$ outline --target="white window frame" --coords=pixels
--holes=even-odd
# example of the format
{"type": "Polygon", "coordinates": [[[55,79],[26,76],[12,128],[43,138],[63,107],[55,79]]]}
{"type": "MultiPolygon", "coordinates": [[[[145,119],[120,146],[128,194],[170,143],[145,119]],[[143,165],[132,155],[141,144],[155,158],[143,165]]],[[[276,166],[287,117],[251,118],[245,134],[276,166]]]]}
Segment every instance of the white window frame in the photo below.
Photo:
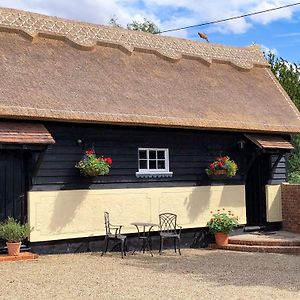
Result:
{"type": "MultiPolygon", "coordinates": [[[[172,177],[173,173],[169,171],[169,149],[167,148],[138,148],[138,171],[136,172],[136,176],[139,177],[172,177]],[[150,159],[149,156],[149,151],[164,151],[165,157],[164,159],[165,163],[165,168],[163,169],[150,169],[149,167],[149,163],[150,159]],[[146,156],[147,164],[147,169],[140,169],[139,166],[140,162],[140,158],[139,155],[140,151],[146,151],[147,153],[147,158],[146,156]]],[[[156,157],[156,161],[158,160],[156,157]]]]}

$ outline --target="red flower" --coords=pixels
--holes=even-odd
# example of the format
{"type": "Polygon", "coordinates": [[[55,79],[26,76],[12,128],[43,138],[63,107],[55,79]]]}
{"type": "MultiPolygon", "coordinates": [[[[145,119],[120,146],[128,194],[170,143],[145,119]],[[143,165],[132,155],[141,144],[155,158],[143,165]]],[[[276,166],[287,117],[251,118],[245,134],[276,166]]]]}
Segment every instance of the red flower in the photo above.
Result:
{"type": "Polygon", "coordinates": [[[89,150],[86,150],[85,154],[88,155],[93,155],[94,153],[95,152],[91,149],[87,149],[89,150]]]}
{"type": "Polygon", "coordinates": [[[105,158],[105,162],[109,164],[110,166],[112,163],[112,159],[110,157],[106,157],[108,158],[105,158]]]}
{"type": "Polygon", "coordinates": [[[214,160],[217,161],[219,160],[219,157],[215,157],[214,160]]]}
{"type": "Polygon", "coordinates": [[[222,167],[223,165],[224,164],[220,161],[217,163],[219,164],[217,165],[222,167]]]}
{"type": "Polygon", "coordinates": [[[215,167],[215,166],[212,162],[209,166],[210,169],[214,169],[215,167]]]}
{"type": "Polygon", "coordinates": [[[226,156],[222,157],[221,161],[222,159],[222,162],[224,162],[228,160],[228,158],[229,157],[226,156]]]}
{"type": "Polygon", "coordinates": [[[104,158],[103,157],[99,157],[98,160],[99,161],[104,161],[104,158]]]}

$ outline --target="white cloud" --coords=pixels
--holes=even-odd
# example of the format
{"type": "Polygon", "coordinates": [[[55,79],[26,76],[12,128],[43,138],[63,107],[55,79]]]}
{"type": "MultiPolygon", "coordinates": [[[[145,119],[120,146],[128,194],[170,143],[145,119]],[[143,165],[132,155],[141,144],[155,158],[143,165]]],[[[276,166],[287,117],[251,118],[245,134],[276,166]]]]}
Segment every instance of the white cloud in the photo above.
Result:
{"type": "Polygon", "coordinates": [[[238,19],[236,20],[232,20],[225,23],[220,24],[216,25],[213,26],[208,29],[208,32],[212,32],[229,33],[239,34],[244,33],[250,28],[252,27],[252,24],[245,21],[245,19],[238,19]]]}
{"type": "MultiPolygon", "coordinates": [[[[201,0],[196,1],[192,0],[108,0],[53,0],[49,1],[45,0],[0,0],[0,6],[16,8],[68,18],[103,24],[108,24],[109,20],[112,16],[116,16],[120,24],[125,25],[133,20],[146,18],[155,22],[161,30],[175,28],[217,20],[252,12],[277,7],[291,3],[290,0],[215,0],[213,1],[201,0]]],[[[296,10],[300,10],[300,6],[297,6],[268,13],[222,23],[212,26],[203,28],[203,31],[239,34],[247,32],[254,24],[266,24],[281,19],[292,19],[293,14],[296,10]]],[[[179,31],[167,34],[174,35],[183,37],[187,37],[187,31],[179,31]]],[[[201,27],[198,31],[202,31],[201,27]]]]}
{"type": "MultiPolygon", "coordinates": [[[[256,22],[265,25],[273,21],[275,21],[281,19],[291,19],[293,14],[293,8],[289,7],[290,8],[286,8],[269,12],[267,13],[251,16],[251,19],[256,22]]],[[[267,1],[262,1],[251,10],[255,12],[271,9],[273,9],[281,5],[277,3],[280,1],[278,1],[267,1]]]]}

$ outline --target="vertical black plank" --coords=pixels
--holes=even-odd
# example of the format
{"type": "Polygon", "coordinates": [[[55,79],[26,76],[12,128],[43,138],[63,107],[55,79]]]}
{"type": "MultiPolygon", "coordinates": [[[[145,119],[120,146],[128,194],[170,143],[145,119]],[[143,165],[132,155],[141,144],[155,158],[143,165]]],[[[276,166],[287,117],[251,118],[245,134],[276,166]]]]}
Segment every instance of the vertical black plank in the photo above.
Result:
{"type": "Polygon", "coordinates": [[[1,153],[0,155],[0,222],[4,220],[6,216],[6,181],[7,167],[4,156],[1,153]]]}
{"type": "Polygon", "coordinates": [[[24,196],[26,195],[25,190],[25,175],[24,168],[23,153],[19,151],[1,151],[0,154],[0,221],[4,221],[7,217],[11,216],[21,221],[23,221],[25,217],[25,208],[26,206],[24,202],[25,200],[24,196]]]}

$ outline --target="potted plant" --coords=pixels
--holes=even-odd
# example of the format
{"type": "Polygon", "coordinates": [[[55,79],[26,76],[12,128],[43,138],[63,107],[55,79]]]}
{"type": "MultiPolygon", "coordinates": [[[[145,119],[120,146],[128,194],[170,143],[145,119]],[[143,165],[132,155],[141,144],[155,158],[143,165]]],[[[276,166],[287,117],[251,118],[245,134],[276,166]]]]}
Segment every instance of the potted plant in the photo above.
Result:
{"type": "Polygon", "coordinates": [[[209,167],[205,170],[208,176],[213,176],[211,175],[218,176],[222,176],[231,177],[235,176],[238,169],[237,164],[228,156],[218,156],[220,157],[215,157],[214,161],[209,165],[209,167]]]}
{"type": "Polygon", "coordinates": [[[9,218],[4,222],[0,224],[0,238],[6,241],[7,248],[8,250],[8,254],[12,256],[16,256],[20,254],[21,241],[29,236],[31,230],[28,224],[22,224],[11,217],[7,217],[9,218]]]}
{"type": "Polygon", "coordinates": [[[228,239],[229,233],[239,225],[238,221],[238,217],[236,216],[229,210],[227,214],[224,208],[222,213],[219,209],[217,213],[215,213],[211,212],[212,216],[212,218],[207,223],[207,228],[208,226],[210,232],[215,235],[216,244],[220,246],[226,246],[228,243],[228,239]]]}
{"type": "Polygon", "coordinates": [[[86,150],[84,155],[82,159],[74,166],[79,169],[82,174],[87,177],[97,176],[102,175],[106,175],[109,173],[111,164],[112,164],[112,159],[109,157],[102,157],[104,156],[97,157],[93,149],[90,149],[86,150]]]}

